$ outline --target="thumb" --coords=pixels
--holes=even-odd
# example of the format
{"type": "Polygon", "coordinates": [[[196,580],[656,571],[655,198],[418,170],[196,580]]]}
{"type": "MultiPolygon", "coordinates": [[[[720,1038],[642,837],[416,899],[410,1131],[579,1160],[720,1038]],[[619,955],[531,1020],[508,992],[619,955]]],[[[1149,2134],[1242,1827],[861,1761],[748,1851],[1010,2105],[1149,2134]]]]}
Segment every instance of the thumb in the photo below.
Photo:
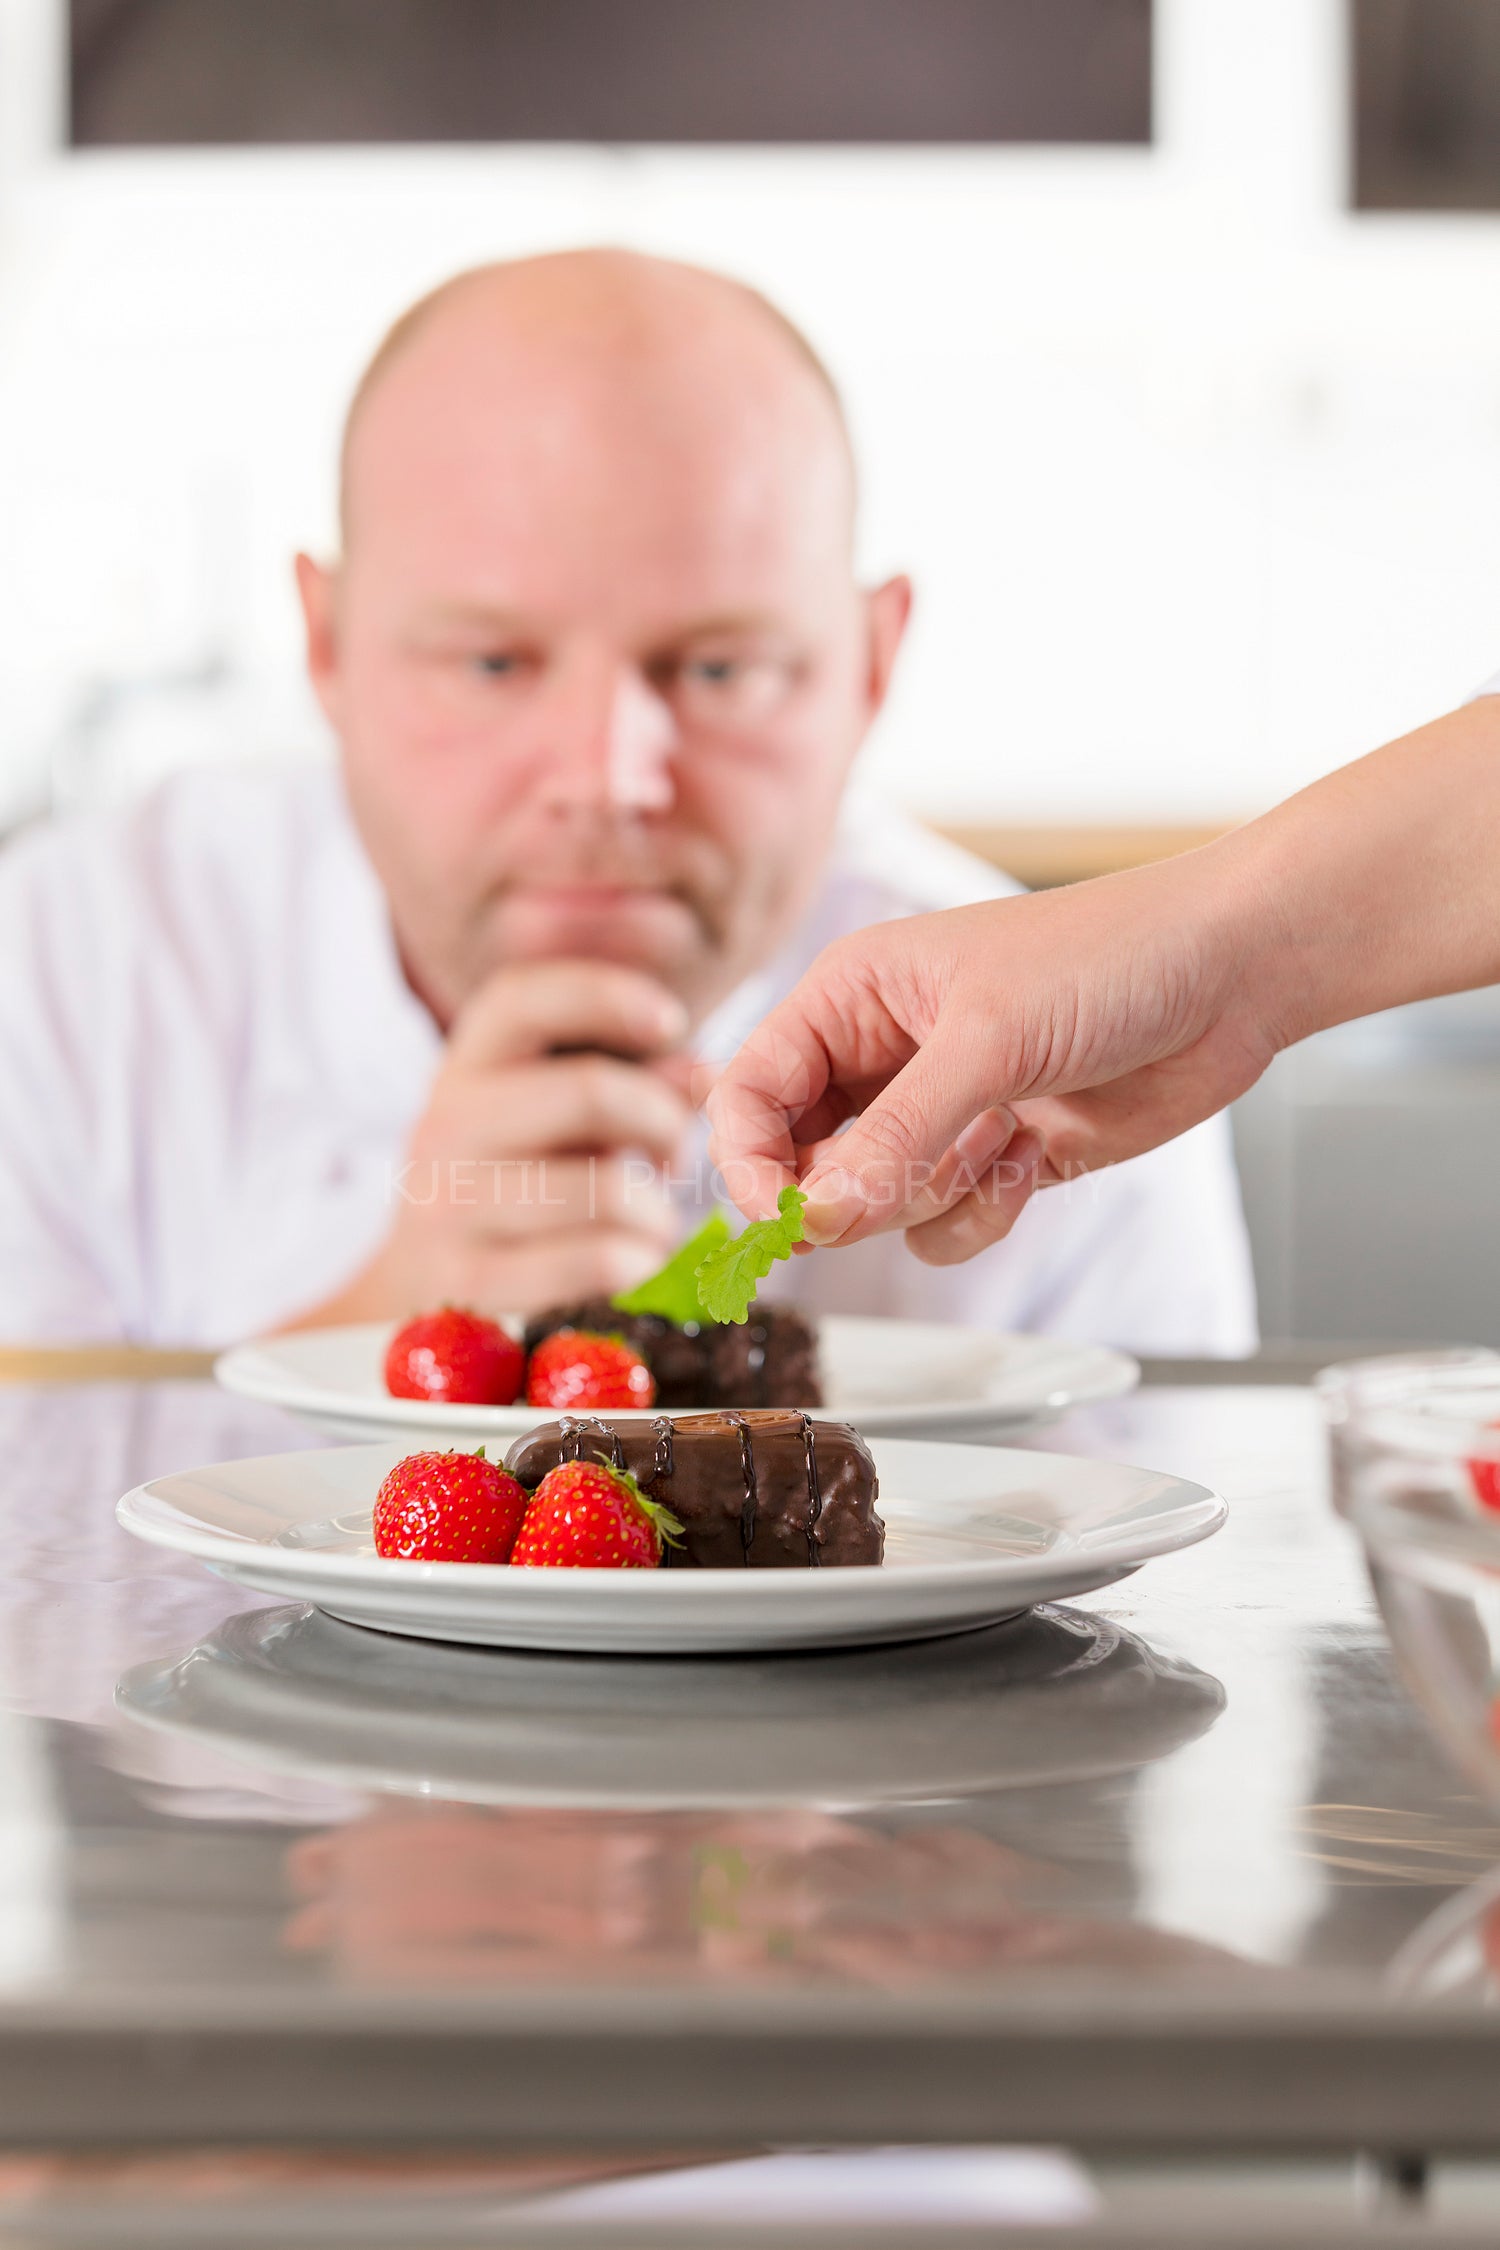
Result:
{"type": "Polygon", "coordinates": [[[973,1062],[965,1069],[958,1042],[939,1029],[827,1150],[801,1184],[808,1200],[804,1216],[805,1239],[819,1246],[850,1242],[895,1224],[936,1175],[941,1162],[972,1126],[985,1143],[981,1161],[987,1163],[1015,1126],[1008,1114],[987,1109],[977,1118],[973,1062]]]}

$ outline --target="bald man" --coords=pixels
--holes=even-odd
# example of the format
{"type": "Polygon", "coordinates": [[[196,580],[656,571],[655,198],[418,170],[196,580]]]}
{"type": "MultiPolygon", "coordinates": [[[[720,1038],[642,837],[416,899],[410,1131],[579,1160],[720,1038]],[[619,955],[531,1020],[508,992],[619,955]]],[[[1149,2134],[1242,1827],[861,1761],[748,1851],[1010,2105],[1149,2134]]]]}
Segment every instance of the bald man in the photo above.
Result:
{"type": "MultiPolygon", "coordinates": [[[[710,1073],[830,939],[879,919],[988,897],[1013,886],[909,825],[845,799],[851,765],[884,697],[910,604],[904,579],[862,589],[853,570],[854,469],[839,400],[810,347],[764,299],[723,277],[624,254],[588,251],[484,268],[448,283],[399,321],[358,388],[345,435],[340,559],[297,561],[311,676],[340,748],[339,769],[187,773],[126,814],[67,824],[10,849],[0,868],[0,1338],[212,1344],[269,1327],[391,1317],[448,1300],[519,1312],[628,1285],[655,1267],[715,1196],[694,1106],[710,1073]]],[[[979,1320],[1166,1351],[1248,1349],[1255,1335],[1248,1261],[1228,1146],[1219,1125],[1042,1203],[994,1258],[952,1273],[922,1266],[889,1237],[793,1267],[777,1285],[809,1306],[979,1320]]]]}

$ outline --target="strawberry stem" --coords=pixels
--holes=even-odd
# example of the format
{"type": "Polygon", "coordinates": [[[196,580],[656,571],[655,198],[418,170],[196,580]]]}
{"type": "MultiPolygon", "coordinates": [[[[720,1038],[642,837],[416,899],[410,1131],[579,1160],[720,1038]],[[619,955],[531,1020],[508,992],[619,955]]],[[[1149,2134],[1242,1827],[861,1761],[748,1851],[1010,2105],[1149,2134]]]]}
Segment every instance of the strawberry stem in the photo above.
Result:
{"type": "Polygon", "coordinates": [[[628,1471],[614,1470],[614,1474],[634,1502],[641,1508],[653,1525],[664,1544],[674,1546],[682,1545],[684,1535],[682,1524],[670,1510],[647,1495],[634,1475],[628,1471]]]}

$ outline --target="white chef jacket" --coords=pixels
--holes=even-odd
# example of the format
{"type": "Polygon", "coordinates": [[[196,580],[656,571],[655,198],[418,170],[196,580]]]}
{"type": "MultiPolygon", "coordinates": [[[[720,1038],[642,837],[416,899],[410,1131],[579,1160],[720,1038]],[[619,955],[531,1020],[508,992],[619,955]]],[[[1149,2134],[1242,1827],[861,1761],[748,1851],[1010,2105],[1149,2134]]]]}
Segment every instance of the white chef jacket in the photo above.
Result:
{"type": "MultiPolygon", "coordinates": [[[[334,770],[308,764],[185,771],[130,807],[40,827],[0,851],[0,1342],[125,1339],[142,1344],[214,1346],[276,1325],[331,1294],[363,1265],[389,1227],[404,1147],[441,1056],[441,1033],[400,972],[384,896],[356,835],[334,770]]],[[[925,1268],[892,1235],[779,1270],[769,1291],[819,1311],[874,1311],[1054,1334],[1153,1352],[1243,1353],[1255,1345],[1253,1281],[1226,1123],[1216,1119],[1152,1154],[1036,1198],[1008,1240],[964,1267],[925,1268]]],[[[1016,885],[888,810],[851,798],[820,893],[793,941],[702,1028],[701,1051],[724,1057],[833,938],[875,920],[1003,895],[1016,885]]]]}

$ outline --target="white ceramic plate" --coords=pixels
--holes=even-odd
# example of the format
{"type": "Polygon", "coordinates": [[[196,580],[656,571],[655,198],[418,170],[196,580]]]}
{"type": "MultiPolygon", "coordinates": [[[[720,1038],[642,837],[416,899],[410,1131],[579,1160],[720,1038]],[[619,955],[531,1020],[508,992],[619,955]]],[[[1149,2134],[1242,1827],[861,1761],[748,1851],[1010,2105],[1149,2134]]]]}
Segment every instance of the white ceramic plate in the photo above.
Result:
{"type": "Polygon", "coordinates": [[[1158,1654],[1111,1620],[1052,1607],[989,1629],[891,1648],[721,1658],[695,1667],[689,1690],[677,1660],[516,1654],[376,1636],[296,1604],[232,1615],[179,1659],[140,1664],[118,1683],[116,1704],[141,1722],[270,1769],[347,1788],[492,1805],[679,1809],[718,1806],[873,1804],[968,1796],[1127,1772],[1178,1749],[1210,1727],[1225,1702],[1220,1684],[1192,1666],[1158,1654]]]}
{"type": "MultiPolygon", "coordinates": [[[[827,1315],[818,1322],[828,1416],[854,1421],[864,1433],[900,1431],[916,1434],[1012,1426],[1044,1420],[1078,1404],[1121,1396],[1136,1385],[1140,1368],[1127,1354],[1110,1349],[943,1324],[827,1315]]],[[[385,1390],[381,1367],[395,1324],[374,1324],[305,1332],[238,1346],[220,1357],[215,1372],[221,1384],[235,1394],[286,1408],[336,1437],[377,1439],[394,1430],[420,1432],[429,1443],[508,1439],[535,1426],[540,1412],[534,1407],[468,1407],[394,1399],[385,1390]]]]}
{"type": "Polygon", "coordinates": [[[887,1534],[885,1562],[877,1568],[746,1571],[554,1571],[381,1559],[370,1544],[370,1511],[381,1480],[406,1448],[387,1445],[284,1454],[184,1472],[142,1485],[119,1502],[119,1521],[141,1538],[194,1555],[237,1583],[314,1605],[348,1622],[408,1635],[490,1645],[604,1653],[704,1653],[865,1644],[923,1638],[971,1628],[1111,1583],[1153,1556],[1202,1540],[1222,1523],[1225,1503],[1201,1486],[1153,1471],[1041,1453],[883,1439],[873,1445],[887,1534]]]}

